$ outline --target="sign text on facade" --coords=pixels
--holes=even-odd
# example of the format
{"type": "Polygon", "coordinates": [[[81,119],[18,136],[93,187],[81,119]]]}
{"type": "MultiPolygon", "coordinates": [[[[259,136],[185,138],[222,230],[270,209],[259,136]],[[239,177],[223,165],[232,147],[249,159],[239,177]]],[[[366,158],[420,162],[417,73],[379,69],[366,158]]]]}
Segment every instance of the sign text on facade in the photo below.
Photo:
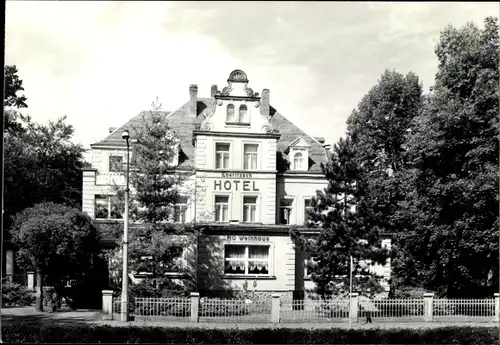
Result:
{"type": "Polygon", "coordinates": [[[239,191],[237,190],[248,191],[259,191],[259,190],[255,185],[255,181],[229,180],[215,180],[214,183],[214,190],[224,190],[229,191],[235,189],[233,190],[239,191]],[[241,182],[241,187],[240,185],[241,182]]]}
{"type": "Polygon", "coordinates": [[[270,241],[270,237],[268,236],[241,236],[231,235],[227,235],[227,238],[225,238],[229,241],[255,241],[266,242],[270,241]]]}

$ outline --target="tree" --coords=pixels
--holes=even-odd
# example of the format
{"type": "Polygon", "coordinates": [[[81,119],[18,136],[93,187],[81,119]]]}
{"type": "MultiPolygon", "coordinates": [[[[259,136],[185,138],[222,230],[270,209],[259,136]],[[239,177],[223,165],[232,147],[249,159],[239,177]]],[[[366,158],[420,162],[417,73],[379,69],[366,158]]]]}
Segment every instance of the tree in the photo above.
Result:
{"type": "Polygon", "coordinates": [[[18,92],[25,91],[22,85],[23,81],[17,76],[18,71],[16,65],[9,65],[4,67],[4,83],[5,87],[4,96],[4,127],[6,132],[14,132],[22,130],[22,128],[18,120],[21,115],[13,108],[28,108],[26,103],[27,99],[24,95],[17,95],[18,92]]]}
{"type": "Polygon", "coordinates": [[[348,136],[345,140],[341,138],[333,148],[333,153],[327,163],[322,165],[322,170],[328,181],[328,186],[322,191],[318,191],[316,197],[312,199],[311,205],[313,209],[309,215],[309,226],[320,228],[320,234],[314,238],[306,238],[293,231],[292,236],[298,246],[310,254],[313,260],[308,267],[311,273],[312,280],[316,283],[318,292],[323,295],[345,291],[349,291],[350,257],[354,257],[353,275],[355,279],[353,288],[365,294],[369,285],[372,289],[380,289],[380,284],[374,284],[374,275],[370,273],[369,260],[375,263],[385,263],[386,257],[386,251],[381,246],[377,228],[369,226],[371,215],[364,202],[364,183],[361,178],[362,170],[355,158],[355,151],[351,140],[348,136]]]}
{"type": "Polygon", "coordinates": [[[57,288],[64,286],[68,279],[80,280],[92,273],[91,269],[94,256],[98,253],[99,235],[88,215],[77,209],[62,205],[48,202],[38,204],[21,212],[16,216],[12,230],[12,237],[18,249],[16,253],[16,259],[18,266],[27,271],[32,270],[37,272],[37,285],[39,289],[37,296],[37,309],[43,311],[43,286],[44,276],[48,277],[48,282],[57,288]]]}
{"type": "Polygon", "coordinates": [[[378,227],[383,231],[391,233],[400,229],[396,215],[398,208],[398,202],[402,200],[405,189],[404,181],[401,177],[401,171],[405,169],[407,163],[405,159],[405,140],[407,132],[413,127],[413,120],[420,113],[422,105],[422,86],[417,76],[410,72],[406,76],[394,71],[385,70],[378,82],[362,99],[347,121],[347,129],[357,153],[355,159],[363,168],[363,178],[365,182],[365,201],[370,208],[378,227]]]}
{"type": "Polygon", "coordinates": [[[396,284],[422,287],[450,297],[490,295],[498,289],[498,190],[499,172],[498,168],[499,52],[498,19],[486,18],[483,30],[470,23],[459,29],[449,26],[441,34],[440,40],[435,50],[439,63],[435,84],[422,113],[415,118],[415,126],[407,138],[409,168],[404,173],[404,177],[410,187],[400,207],[399,216],[406,228],[398,234],[396,250],[399,254],[393,262],[396,284]]]}
{"type": "Polygon", "coordinates": [[[49,201],[75,207],[80,207],[81,199],[83,154],[84,150],[82,146],[71,141],[74,131],[74,127],[66,123],[66,116],[55,121],[51,121],[45,125],[35,123],[29,116],[19,117],[22,130],[14,133],[7,133],[5,138],[4,205],[5,228],[9,227],[13,216],[20,211],[37,203],[49,201]]]}
{"type": "MultiPolygon", "coordinates": [[[[160,111],[161,105],[153,104],[153,108],[147,116],[143,116],[140,126],[131,127],[133,167],[131,175],[131,184],[133,188],[133,192],[130,198],[130,217],[135,226],[130,230],[129,247],[129,263],[132,273],[147,272],[157,279],[161,286],[171,289],[178,289],[164,274],[171,272],[182,272],[184,268],[180,259],[184,249],[192,242],[195,235],[194,228],[187,224],[181,225],[171,224],[175,214],[175,204],[179,201],[182,188],[189,190],[183,184],[187,181],[189,170],[181,174],[177,170],[177,158],[179,154],[179,142],[165,120],[165,113],[160,111]]],[[[123,211],[124,199],[124,187],[115,187],[116,196],[115,201],[123,211]]],[[[121,265],[121,258],[115,251],[114,256],[119,259],[114,262],[121,265]]]]}
{"type": "Polygon", "coordinates": [[[17,74],[18,72],[16,65],[7,65],[4,69],[4,81],[5,85],[4,94],[4,105],[8,107],[25,108],[27,107],[26,100],[28,99],[23,95],[18,95],[17,93],[24,90],[22,85],[23,81],[19,77],[17,74]]]}

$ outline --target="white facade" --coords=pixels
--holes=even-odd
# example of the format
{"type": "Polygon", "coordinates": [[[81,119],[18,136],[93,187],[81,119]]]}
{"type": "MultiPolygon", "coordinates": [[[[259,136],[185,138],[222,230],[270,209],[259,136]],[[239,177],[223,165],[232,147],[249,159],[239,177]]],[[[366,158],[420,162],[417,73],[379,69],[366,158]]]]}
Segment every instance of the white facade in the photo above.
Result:
{"type": "MultiPolygon", "coordinates": [[[[328,185],[318,166],[326,160],[326,145],[297,128],[269,105],[269,90],[264,90],[261,96],[250,89],[244,72],[237,70],[231,73],[227,86],[220,92],[213,86],[211,98],[197,98],[197,86],[190,86],[190,101],[176,111],[165,116],[166,120],[177,135],[182,134],[180,148],[194,168],[193,174],[185,189],[187,201],[179,206],[184,215],[175,220],[185,222],[194,221],[212,224],[211,233],[204,236],[197,245],[197,281],[199,291],[233,290],[241,287],[245,281],[252,281],[256,291],[294,292],[312,287],[305,271],[303,255],[296,250],[289,236],[287,225],[303,225],[309,200],[328,185]]],[[[92,146],[92,168],[83,172],[83,210],[98,221],[120,222],[119,215],[104,209],[106,197],[113,194],[112,184],[124,185],[124,177],[119,166],[125,162],[126,150],[119,137],[126,124],[110,134],[108,138],[92,146]]],[[[390,264],[375,269],[388,278],[390,264]]],[[[383,242],[390,246],[390,239],[383,242]]]]}

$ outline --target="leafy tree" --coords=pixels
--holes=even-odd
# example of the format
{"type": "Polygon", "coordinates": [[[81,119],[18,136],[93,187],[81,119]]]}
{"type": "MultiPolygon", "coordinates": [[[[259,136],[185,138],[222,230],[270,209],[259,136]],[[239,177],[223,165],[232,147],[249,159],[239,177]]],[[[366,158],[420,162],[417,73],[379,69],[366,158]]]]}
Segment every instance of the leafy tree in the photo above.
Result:
{"type": "Polygon", "coordinates": [[[18,71],[16,65],[9,65],[4,68],[4,119],[4,128],[6,132],[14,132],[21,131],[22,127],[18,120],[22,116],[19,112],[15,111],[15,108],[28,108],[26,103],[27,99],[24,95],[18,95],[18,92],[24,91],[21,80],[18,75],[18,71]]]}
{"type": "Polygon", "coordinates": [[[81,169],[83,165],[83,148],[80,144],[76,144],[71,141],[74,131],[74,127],[66,123],[66,118],[62,117],[56,121],[51,121],[45,125],[36,123],[28,116],[19,118],[23,130],[12,133],[7,133],[5,139],[4,201],[5,219],[5,227],[8,228],[12,217],[20,211],[37,203],[49,201],[75,207],[81,207],[81,195],[82,179],[81,169]]]}
{"type": "Polygon", "coordinates": [[[12,230],[12,237],[18,249],[16,253],[16,259],[18,266],[27,271],[32,270],[37,272],[37,284],[40,288],[37,294],[37,309],[43,311],[43,288],[44,276],[48,277],[47,282],[57,288],[64,286],[68,279],[81,280],[92,273],[92,263],[97,252],[100,238],[90,218],[80,210],[63,205],[48,202],[38,204],[21,212],[16,216],[12,230]]]}
{"type": "MultiPolygon", "coordinates": [[[[173,290],[179,290],[164,274],[171,272],[181,272],[185,271],[180,258],[184,250],[193,240],[195,235],[194,226],[187,224],[180,225],[172,223],[175,210],[174,205],[179,201],[183,183],[187,181],[189,170],[182,174],[178,174],[176,162],[179,154],[179,142],[165,120],[165,113],[160,111],[161,107],[153,103],[153,109],[149,112],[148,116],[144,116],[139,126],[131,128],[133,167],[130,180],[133,187],[130,198],[130,218],[134,225],[129,234],[129,265],[131,272],[146,272],[151,274],[161,287],[173,290]]],[[[124,187],[115,186],[116,197],[115,202],[123,211],[124,199],[124,187]]],[[[116,268],[121,264],[121,256],[115,251],[114,255],[116,268]]]]}
{"type": "Polygon", "coordinates": [[[370,271],[369,262],[380,263],[385,263],[386,257],[386,251],[381,248],[381,242],[378,236],[378,228],[370,226],[372,216],[364,201],[364,183],[362,179],[362,170],[355,158],[355,150],[351,140],[348,136],[345,140],[341,138],[333,148],[333,153],[327,163],[322,165],[322,170],[328,181],[328,186],[322,191],[317,191],[317,196],[312,199],[311,205],[313,209],[309,215],[309,226],[320,228],[320,234],[314,238],[308,238],[298,235],[296,231],[292,231],[292,237],[297,245],[310,254],[313,259],[308,268],[320,294],[325,295],[349,290],[350,256],[354,258],[353,274],[354,280],[353,291],[369,294],[368,287],[374,292],[379,292],[374,290],[380,290],[380,286],[376,281],[375,276],[370,271]]]}
{"type": "Polygon", "coordinates": [[[378,83],[362,99],[347,121],[347,129],[357,153],[355,159],[363,168],[363,178],[365,182],[365,201],[370,208],[377,225],[382,231],[395,232],[400,229],[396,215],[398,208],[398,202],[403,199],[405,188],[404,181],[401,177],[401,171],[406,167],[405,152],[405,138],[408,131],[412,128],[414,118],[420,113],[422,105],[422,86],[417,76],[410,72],[406,76],[394,71],[385,70],[378,83]]]}
{"type": "Polygon", "coordinates": [[[14,65],[7,65],[4,69],[4,81],[5,85],[4,94],[4,105],[8,107],[24,108],[28,107],[26,103],[27,99],[24,95],[18,95],[17,93],[24,90],[22,85],[23,81],[19,78],[18,73],[17,67],[14,65]]]}
{"type": "Polygon", "coordinates": [[[498,190],[499,172],[498,168],[499,52],[498,19],[486,18],[483,30],[470,23],[459,29],[449,26],[441,34],[440,40],[435,50],[439,63],[435,84],[422,113],[415,118],[414,126],[407,139],[409,168],[404,172],[404,178],[409,186],[405,199],[400,205],[399,216],[406,229],[397,235],[397,258],[393,261],[396,284],[422,287],[450,297],[465,296],[490,295],[498,289],[498,190]]]}

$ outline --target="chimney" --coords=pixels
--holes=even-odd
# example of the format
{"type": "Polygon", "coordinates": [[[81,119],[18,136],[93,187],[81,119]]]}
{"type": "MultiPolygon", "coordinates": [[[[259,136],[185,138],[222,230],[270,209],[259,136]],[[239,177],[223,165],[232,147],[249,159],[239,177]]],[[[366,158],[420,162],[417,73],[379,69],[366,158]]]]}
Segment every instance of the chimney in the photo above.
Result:
{"type": "Polygon", "coordinates": [[[117,127],[109,127],[108,129],[109,133],[111,133],[117,129],[117,127]]]}
{"type": "Polygon", "coordinates": [[[189,116],[194,117],[198,116],[197,115],[197,94],[198,88],[196,84],[191,84],[189,90],[190,95],[189,108],[189,116]]]}
{"type": "Polygon", "coordinates": [[[261,104],[260,108],[261,114],[265,116],[269,116],[270,114],[270,93],[269,89],[265,89],[262,91],[261,100],[261,104]]]}
{"type": "Polygon", "coordinates": [[[211,98],[215,98],[214,97],[217,93],[218,89],[217,91],[217,85],[212,85],[211,90],[211,98]]]}

